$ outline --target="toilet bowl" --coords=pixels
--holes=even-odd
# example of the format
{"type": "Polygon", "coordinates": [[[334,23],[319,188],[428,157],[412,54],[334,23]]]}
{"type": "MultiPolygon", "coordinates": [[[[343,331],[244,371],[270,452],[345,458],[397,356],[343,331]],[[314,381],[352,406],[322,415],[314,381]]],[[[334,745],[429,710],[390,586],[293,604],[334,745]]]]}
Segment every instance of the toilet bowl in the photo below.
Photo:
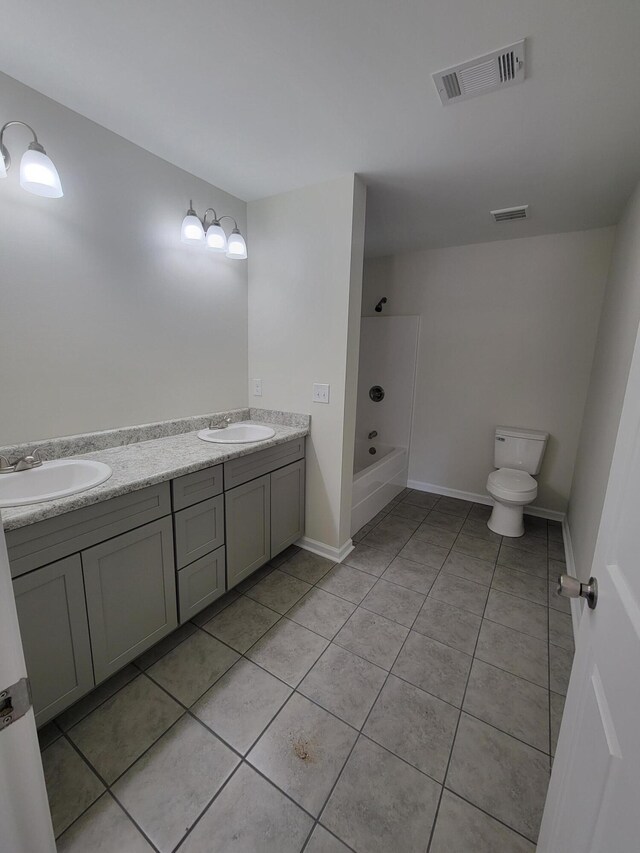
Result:
{"type": "Polygon", "coordinates": [[[548,438],[548,433],[520,428],[498,427],[495,432],[495,442],[494,463],[497,469],[489,474],[486,489],[494,501],[494,507],[487,524],[490,530],[500,535],[510,537],[518,537],[524,535],[523,513],[524,507],[532,502],[537,497],[537,483],[532,474],[539,473],[548,438]]]}
{"type": "Polygon", "coordinates": [[[495,502],[491,516],[487,523],[490,530],[500,535],[512,537],[522,536],[524,532],[523,515],[524,507],[533,501],[537,495],[537,483],[533,477],[526,472],[518,469],[502,468],[489,474],[486,489],[495,502]]]}

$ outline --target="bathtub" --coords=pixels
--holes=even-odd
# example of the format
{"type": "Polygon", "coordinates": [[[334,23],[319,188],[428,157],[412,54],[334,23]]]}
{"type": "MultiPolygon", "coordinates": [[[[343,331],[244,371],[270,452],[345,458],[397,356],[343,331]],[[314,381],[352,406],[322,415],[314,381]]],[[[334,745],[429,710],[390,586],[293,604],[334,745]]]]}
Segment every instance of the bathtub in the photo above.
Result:
{"type": "Polygon", "coordinates": [[[368,442],[356,442],[354,457],[354,468],[351,521],[351,531],[352,535],[375,516],[381,509],[407,485],[408,453],[407,448],[368,442]],[[375,448],[376,454],[370,454],[369,449],[375,448]]]}

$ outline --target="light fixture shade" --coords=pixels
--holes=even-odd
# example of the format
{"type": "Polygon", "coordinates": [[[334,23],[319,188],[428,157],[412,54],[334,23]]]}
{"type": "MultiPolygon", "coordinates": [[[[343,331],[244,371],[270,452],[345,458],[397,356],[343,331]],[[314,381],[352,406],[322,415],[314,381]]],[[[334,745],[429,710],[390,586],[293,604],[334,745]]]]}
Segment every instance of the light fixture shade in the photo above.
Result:
{"type": "Polygon", "coordinates": [[[217,220],[214,220],[207,230],[206,235],[206,243],[208,248],[214,252],[227,252],[227,238],[224,230],[217,220]]]}
{"type": "Polygon", "coordinates": [[[44,151],[37,150],[30,147],[22,157],[20,167],[20,183],[22,188],[36,195],[51,198],[59,198],[63,196],[63,191],[58,173],[53,163],[44,151]]]}
{"type": "Polygon", "coordinates": [[[228,258],[235,259],[247,259],[247,250],[245,241],[239,230],[234,228],[228,239],[228,245],[226,255],[228,258]]]}
{"type": "Polygon", "coordinates": [[[181,236],[181,240],[185,243],[202,243],[205,238],[204,230],[201,221],[191,209],[184,218],[182,223],[181,236]]]}

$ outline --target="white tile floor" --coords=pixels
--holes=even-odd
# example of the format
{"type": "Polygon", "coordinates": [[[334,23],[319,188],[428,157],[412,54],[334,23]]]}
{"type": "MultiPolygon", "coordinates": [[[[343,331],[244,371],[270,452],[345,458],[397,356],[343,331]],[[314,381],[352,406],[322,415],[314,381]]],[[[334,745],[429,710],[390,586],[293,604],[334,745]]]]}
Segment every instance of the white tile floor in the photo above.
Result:
{"type": "Polygon", "coordinates": [[[556,597],[549,579],[564,568],[561,527],[530,517],[524,538],[503,542],[486,528],[487,507],[407,490],[355,536],[358,545],[341,566],[293,547],[73,707],[39,733],[59,853],[135,853],[145,851],[192,853],[377,853],[522,853],[534,851],[573,653],[571,625],[566,602],[556,597]]]}

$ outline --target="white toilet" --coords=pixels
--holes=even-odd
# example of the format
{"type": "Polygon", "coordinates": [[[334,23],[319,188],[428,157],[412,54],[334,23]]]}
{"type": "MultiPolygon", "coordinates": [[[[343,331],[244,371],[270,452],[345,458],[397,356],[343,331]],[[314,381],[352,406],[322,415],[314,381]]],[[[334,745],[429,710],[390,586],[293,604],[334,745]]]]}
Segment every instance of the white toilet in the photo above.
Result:
{"type": "Polygon", "coordinates": [[[511,537],[521,537],[524,533],[523,516],[523,508],[535,499],[537,494],[537,483],[533,476],[539,473],[549,435],[541,431],[507,427],[497,427],[495,433],[494,465],[499,469],[489,474],[486,489],[495,502],[492,513],[487,523],[490,530],[500,535],[511,537]]]}

